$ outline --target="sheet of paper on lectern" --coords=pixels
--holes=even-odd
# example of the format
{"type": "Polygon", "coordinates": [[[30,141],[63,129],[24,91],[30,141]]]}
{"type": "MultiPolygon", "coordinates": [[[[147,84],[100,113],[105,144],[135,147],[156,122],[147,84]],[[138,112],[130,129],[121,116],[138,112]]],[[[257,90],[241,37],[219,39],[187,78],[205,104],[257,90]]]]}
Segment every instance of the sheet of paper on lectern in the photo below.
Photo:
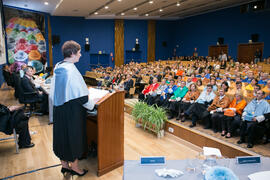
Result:
{"type": "Polygon", "coordinates": [[[270,175],[270,171],[261,171],[263,172],[259,172],[248,175],[248,178],[251,180],[269,180],[270,175]]]}
{"type": "Polygon", "coordinates": [[[214,155],[218,157],[222,157],[220,150],[217,148],[207,147],[203,147],[203,152],[204,156],[209,156],[214,155]]]}
{"type": "Polygon", "coordinates": [[[93,88],[89,88],[89,100],[95,103],[99,102],[98,101],[109,93],[109,91],[100,89],[93,88]]]}

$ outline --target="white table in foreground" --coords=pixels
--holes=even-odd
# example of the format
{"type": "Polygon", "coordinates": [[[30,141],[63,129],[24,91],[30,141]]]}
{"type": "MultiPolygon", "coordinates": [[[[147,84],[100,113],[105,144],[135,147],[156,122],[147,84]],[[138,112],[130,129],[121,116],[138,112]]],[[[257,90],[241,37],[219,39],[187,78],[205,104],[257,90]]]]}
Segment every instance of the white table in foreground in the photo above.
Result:
{"type": "MultiPolygon", "coordinates": [[[[123,180],[162,180],[166,179],[175,180],[200,180],[204,179],[199,167],[195,172],[190,172],[186,170],[187,165],[189,160],[167,160],[165,165],[159,166],[161,165],[153,166],[146,166],[140,165],[140,161],[136,160],[125,160],[124,165],[123,180]],[[155,169],[163,169],[161,168],[172,169],[176,169],[184,172],[184,175],[177,178],[168,178],[158,177],[155,173],[155,169]]],[[[270,171],[270,158],[262,157],[261,160],[262,162],[259,164],[236,164],[236,159],[221,159],[217,160],[217,164],[221,166],[223,165],[231,169],[236,175],[240,180],[249,180],[248,175],[256,172],[263,171],[270,171]]],[[[202,164],[202,160],[194,159],[196,165],[202,164]]]]}

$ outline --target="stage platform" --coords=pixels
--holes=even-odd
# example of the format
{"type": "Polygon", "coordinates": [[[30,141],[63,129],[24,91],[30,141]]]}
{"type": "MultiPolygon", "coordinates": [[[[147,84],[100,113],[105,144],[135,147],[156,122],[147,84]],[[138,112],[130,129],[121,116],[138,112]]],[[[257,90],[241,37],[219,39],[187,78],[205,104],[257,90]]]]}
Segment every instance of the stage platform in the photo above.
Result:
{"type": "MultiPolygon", "coordinates": [[[[166,134],[172,134],[180,138],[200,147],[207,146],[219,148],[225,157],[233,158],[237,156],[260,155],[270,157],[270,143],[266,144],[257,144],[251,149],[246,148],[247,144],[243,144],[239,145],[236,143],[239,139],[239,137],[235,137],[229,138],[222,137],[220,133],[215,133],[211,130],[207,129],[203,129],[202,125],[198,124],[195,128],[188,128],[192,121],[180,122],[175,120],[177,119],[173,119],[166,122],[165,128],[166,134]]],[[[134,104],[139,101],[136,97],[132,99],[125,99],[125,112],[131,114],[134,104]]]]}

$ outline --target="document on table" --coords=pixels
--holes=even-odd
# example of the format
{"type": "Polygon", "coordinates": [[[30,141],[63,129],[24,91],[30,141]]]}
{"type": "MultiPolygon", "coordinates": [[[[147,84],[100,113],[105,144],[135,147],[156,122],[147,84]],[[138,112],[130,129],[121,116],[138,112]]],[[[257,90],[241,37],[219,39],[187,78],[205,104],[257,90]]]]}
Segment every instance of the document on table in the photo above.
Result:
{"type": "Polygon", "coordinates": [[[251,180],[269,180],[270,175],[270,171],[263,171],[259,172],[248,175],[248,178],[251,180]]]}
{"type": "Polygon", "coordinates": [[[105,90],[98,89],[94,88],[89,88],[89,98],[92,102],[97,103],[98,101],[109,93],[109,91],[105,90]]]}
{"type": "Polygon", "coordinates": [[[208,147],[203,147],[203,152],[204,156],[209,156],[214,155],[218,157],[222,157],[220,150],[216,148],[208,147]]]}

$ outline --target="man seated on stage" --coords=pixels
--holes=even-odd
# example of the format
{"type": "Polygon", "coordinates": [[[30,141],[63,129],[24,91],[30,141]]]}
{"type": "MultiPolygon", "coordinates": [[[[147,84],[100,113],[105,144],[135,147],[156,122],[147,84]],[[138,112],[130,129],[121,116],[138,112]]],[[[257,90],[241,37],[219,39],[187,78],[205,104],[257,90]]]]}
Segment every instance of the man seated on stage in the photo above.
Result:
{"type": "Polygon", "coordinates": [[[153,78],[153,83],[143,90],[141,94],[139,95],[139,99],[140,101],[144,101],[147,96],[152,94],[159,86],[160,85],[156,82],[158,81],[157,78],[153,78]]]}
{"type": "Polygon", "coordinates": [[[259,139],[263,137],[265,129],[265,118],[264,114],[270,113],[270,107],[269,103],[265,100],[263,99],[266,93],[261,90],[259,90],[256,95],[256,98],[251,101],[245,108],[243,113],[242,116],[243,121],[240,127],[240,140],[236,143],[241,144],[245,142],[245,137],[247,134],[248,138],[247,142],[248,142],[247,148],[251,148],[254,146],[255,140],[255,139],[259,139]]]}
{"type": "Polygon", "coordinates": [[[128,73],[126,81],[124,83],[125,97],[125,98],[129,98],[130,94],[129,93],[130,88],[134,88],[133,87],[134,82],[132,78],[131,80],[131,75],[129,74],[128,73]]]}
{"type": "Polygon", "coordinates": [[[199,97],[184,113],[185,116],[192,116],[192,123],[190,126],[191,128],[197,125],[196,124],[196,123],[199,118],[201,119],[208,118],[209,114],[207,110],[208,107],[212,102],[216,95],[215,94],[213,90],[213,86],[210,84],[207,85],[207,90],[202,92],[199,97]]]}
{"type": "Polygon", "coordinates": [[[13,128],[15,128],[17,134],[18,133],[19,134],[19,138],[18,142],[19,148],[30,148],[34,146],[34,143],[31,143],[31,138],[29,133],[28,124],[28,117],[24,115],[24,113],[21,107],[17,106],[13,106],[7,107],[1,104],[0,105],[0,131],[6,133],[4,134],[11,135],[13,132],[13,128]]]}
{"type": "MultiPolygon", "coordinates": [[[[32,80],[33,80],[33,71],[32,67],[26,67],[24,70],[24,76],[21,80],[21,86],[24,93],[37,93],[37,99],[36,100],[41,102],[41,109],[39,111],[42,115],[44,114],[48,114],[48,95],[46,94],[42,91],[36,88],[32,80]]],[[[32,98],[36,98],[36,97],[34,97],[32,98]]]]}
{"type": "Polygon", "coordinates": [[[161,96],[162,92],[164,92],[167,87],[166,80],[167,79],[162,79],[161,83],[158,87],[151,95],[147,96],[147,98],[145,100],[148,105],[152,105],[157,101],[155,100],[160,99],[160,94],[161,96]]]}
{"type": "Polygon", "coordinates": [[[188,91],[188,88],[186,87],[186,83],[187,82],[183,81],[181,82],[181,86],[177,88],[174,92],[174,95],[172,96],[171,97],[168,101],[168,104],[164,107],[167,107],[169,110],[169,115],[168,119],[172,119],[174,117],[178,115],[179,105],[180,101],[181,101],[188,91]]]}
{"type": "Polygon", "coordinates": [[[213,130],[215,133],[219,131],[221,131],[221,123],[223,119],[224,118],[225,118],[223,114],[224,114],[223,110],[229,106],[230,102],[229,96],[225,95],[225,90],[224,88],[220,88],[219,93],[219,95],[215,97],[212,103],[208,108],[207,110],[210,112],[211,116],[211,118],[206,119],[206,129],[210,128],[212,125],[213,130]]]}

